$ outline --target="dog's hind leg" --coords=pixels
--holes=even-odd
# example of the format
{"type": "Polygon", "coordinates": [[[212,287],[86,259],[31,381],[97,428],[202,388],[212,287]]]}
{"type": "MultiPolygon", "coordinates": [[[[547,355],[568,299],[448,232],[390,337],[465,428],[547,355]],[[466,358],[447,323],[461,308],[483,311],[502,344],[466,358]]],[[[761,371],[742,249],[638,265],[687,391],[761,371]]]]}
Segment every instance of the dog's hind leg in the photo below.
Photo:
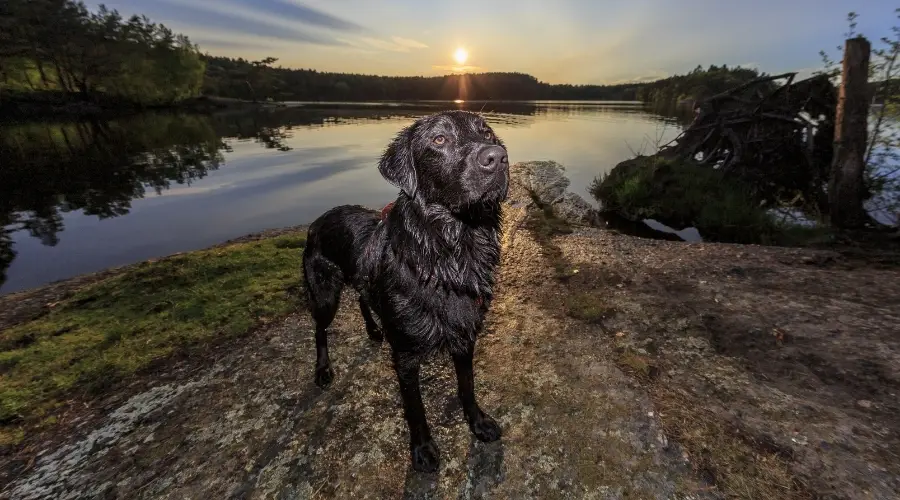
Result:
{"type": "Polygon", "coordinates": [[[321,388],[325,388],[333,381],[334,375],[330,361],[327,338],[327,328],[331,325],[339,306],[341,291],[343,287],[343,278],[342,274],[337,266],[324,258],[312,256],[304,261],[304,279],[306,280],[309,297],[309,305],[315,325],[316,360],[315,377],[315,384],[321,388]]]}
{"type": "Polygon", "coordinates": [[[472,433],[482,442],[491,442],[501,438],[501,429],[494,419],[482,411],[477,402],[474,389],[473,347],[465,352],[452,354],[458,383],[458,393],[468,425],[472,433]]]}
{"type": "Polygon", "coordinates": [[[433,472],[437,470],[439,465],[439,452],[431,436],[420,391],[420,371],[421,359],[413,353],[394,351],[394,366],[398,379],[403,403],[405,419],[407,423],[410,439],[410,449],[413,469],[420,472],[433,472]]]}
{"type": "Polygon", "coordinates": [[[359,296],[359,304],[360,310],[365,322],[365,325],[368,336],[372,341],[378,342],[382,342],[384,338],[382,330],[374,320],[371,310],[362,295],[359,296]]]}

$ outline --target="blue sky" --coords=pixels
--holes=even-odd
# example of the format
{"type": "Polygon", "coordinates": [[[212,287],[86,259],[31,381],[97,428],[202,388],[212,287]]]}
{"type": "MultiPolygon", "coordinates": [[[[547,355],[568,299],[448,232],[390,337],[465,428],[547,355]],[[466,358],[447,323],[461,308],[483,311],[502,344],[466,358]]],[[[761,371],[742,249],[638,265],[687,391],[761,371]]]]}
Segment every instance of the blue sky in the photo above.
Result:
{"type": "Polygon", "coordinates": [[[770,73],[799,70],[807,74],[820,65],[818,50],[834,51],[846,29],[846,12],[853,10],[860,14],[858,30],[873,40],[890,34],[896,4],[883,0],[758,0],[750,3],[727,0],[633,0],[616,2],[593,0],[455,0],[436,2],[409,0],[112,0],[104,3],[126,15],[141,13],[189,36],[208,53],[253,59],[270,56],[279,58],[278,65],[332,71],[392,75],[443,75],[461,67],[469,71],[522,71],[552,83],[612,83],[660,77],[711,64],[755,66],[770,73]],[[452,54],[460,46],[470,53],[464,67],[453,61],[452,54]]]}

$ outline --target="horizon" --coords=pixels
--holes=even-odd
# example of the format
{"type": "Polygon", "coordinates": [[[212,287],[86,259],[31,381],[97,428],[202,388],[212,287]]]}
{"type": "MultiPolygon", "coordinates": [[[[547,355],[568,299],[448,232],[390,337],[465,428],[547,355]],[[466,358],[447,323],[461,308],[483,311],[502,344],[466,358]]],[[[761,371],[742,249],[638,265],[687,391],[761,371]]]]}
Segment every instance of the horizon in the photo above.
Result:
{"type": "MultiPolygon", "coordinates": [[[[189,37],[205,54],[250,60],[277,57],[275,65],[290,69],[313,69],[324,72],[387,76],[441,76],[465,73],[525,73],[549,84],[610,85],[647,82],[690,71],[697,66],[721,65],[754,68],[767,73],[797,72],[802,79],[821,67],[820,49],[834,57],[847,29],[845,2],[804,0],[788,3],[767,0],[755,5],[724,5],[706,0],[689,0],[676,7],[660,0],[642,0],[625,5],[603,6],[580,0],[566,0],[551,7],[538,1],[516,2],[505,0],[486,6],[467,0],[422,8],[410,0],[398,0],[375,7],[363,0],[326,1],[322,0],[116,0],[86,3],[94,11],[101,3],[125,16],[143,15],[189,37]],[[809,22],[813,11],[816,22],[809,22]],[[536,36],[542,28],[547,34],[536,36]]],[[[879,0],[852,9],[859,14],[857,31],[875,42],[888,33],[895,18],[894,7],[885,0],[879,0]]]]}

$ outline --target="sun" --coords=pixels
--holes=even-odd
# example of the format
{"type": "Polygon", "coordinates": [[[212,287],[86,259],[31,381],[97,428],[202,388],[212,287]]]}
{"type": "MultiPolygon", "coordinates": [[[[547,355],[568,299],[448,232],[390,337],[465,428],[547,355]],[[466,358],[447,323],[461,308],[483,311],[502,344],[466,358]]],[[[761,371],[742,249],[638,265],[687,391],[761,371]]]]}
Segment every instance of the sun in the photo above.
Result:
{"type": "Polygon", "coordinates": [[[467,60],[469,54],[464,48],[460,47],[456,49],[453,55],[455,61],[459,64],[464,64],[467,60]]]}

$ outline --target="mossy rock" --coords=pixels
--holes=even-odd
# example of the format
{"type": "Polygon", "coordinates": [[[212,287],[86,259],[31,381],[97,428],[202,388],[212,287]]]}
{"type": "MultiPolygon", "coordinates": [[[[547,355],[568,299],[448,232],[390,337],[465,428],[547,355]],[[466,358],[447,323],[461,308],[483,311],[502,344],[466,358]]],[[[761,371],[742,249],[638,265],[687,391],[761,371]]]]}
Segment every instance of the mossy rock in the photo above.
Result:
{"type": "Polygon", "coordinates": [[[725,176],[721,171],[691,163],[658,156],[639,156],[617,165],[609,174],[595,180],[590,189],[591,194],[602,203],[605,209],[614,211],[632,220],[653,219],[675,228],[696,227],[707,240],[745,243],[771,243],[777,230],[775,223],[747,188],[737,180],[725,176]]]}

